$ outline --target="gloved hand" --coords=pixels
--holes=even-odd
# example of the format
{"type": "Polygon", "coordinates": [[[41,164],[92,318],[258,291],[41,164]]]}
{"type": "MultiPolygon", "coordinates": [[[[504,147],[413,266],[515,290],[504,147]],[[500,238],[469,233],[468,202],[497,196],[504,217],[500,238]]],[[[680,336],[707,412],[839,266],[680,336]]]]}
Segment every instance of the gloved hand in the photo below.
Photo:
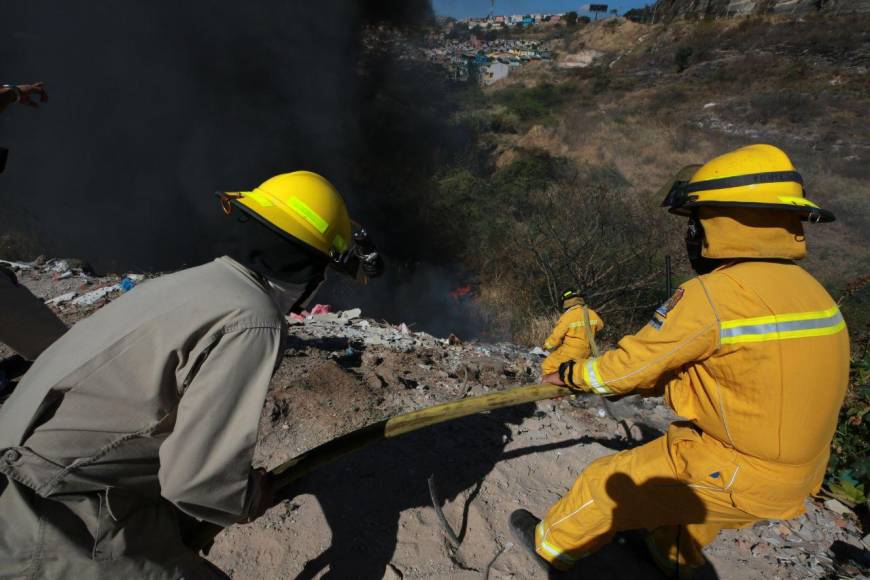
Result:
{"type": "Polygon", "coordinates": [[[362,229],[354,233],[355,252],[360,261],[360,268],[367,277],[371,278],[375,278],[383,274],[384,268],[384,262],[375,245],[368,235],[367,230],[362,229]]]}

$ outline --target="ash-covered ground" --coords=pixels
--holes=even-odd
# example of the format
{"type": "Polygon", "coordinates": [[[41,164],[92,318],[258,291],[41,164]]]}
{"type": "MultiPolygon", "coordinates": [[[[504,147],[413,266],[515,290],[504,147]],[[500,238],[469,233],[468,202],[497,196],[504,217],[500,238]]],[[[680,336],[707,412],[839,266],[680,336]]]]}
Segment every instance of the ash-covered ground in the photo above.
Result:
{"type": "MultiPolygon", "coordinates": [[[[673,417],[660,400],[629,397],[614,405],[620,424],[607,417],[598,398],[582,396],[538,403],[473,416],[377,444],[313,474],[292,488],[293,497],[277,505],[256,522],[231,528],[219,536],[208,558],[235,578],[545,578],[545,574],[515,545],[507,527],[508,513],[523,506],[540,515],[570,486],[583,467],[596,458],[634,446],[661,433],[673,417]],[[426,479],[435,478],[445,516],[461,541],[456,550],[450,545],[432,506],[426,479]]],[[[461,342],[415,332],[395,320],[390,323],[363,318],[358,310],[292,319],[285,356],[273,380],[263,412],[255,463],[271,468],[332,438],[398,413],[535,381],[540,358],[515,345],[461,342]]],[[[841,504],[820,498],[807,501],[807,514],[788,522],[762,522],[750,529],[724,532],[706,551],[713,567],[707,579],[861,578],[862,569],[842,556],[866,557],[870,536],[863,539],[858,518],[841,504]]],[[[135,275],[89,276],[72,260],[43,260],[28,264],[14,264],[21,282],[46,301],[70,324],[145,281],[135,275]]],[[[631,543],[616,543],[581,563],[576,578],[649,579],[662,577],[631,543]]],[[[0,358],[12,354],[0,344],[0,358]]]]}

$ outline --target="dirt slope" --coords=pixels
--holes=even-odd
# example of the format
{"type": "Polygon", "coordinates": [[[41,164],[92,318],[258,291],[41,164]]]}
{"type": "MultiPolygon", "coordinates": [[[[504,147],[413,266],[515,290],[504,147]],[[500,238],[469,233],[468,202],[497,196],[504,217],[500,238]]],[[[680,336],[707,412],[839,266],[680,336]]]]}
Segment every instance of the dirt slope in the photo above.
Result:
{"type": "MultiPolygon", "coordinates": [[[[617,405],[617,416],[637,422],[630,440],[604,413],[597,398],[584,397],[543,402],[479,415],[382,443],[315,473],[292,490],[292,499],[284,500],[254,524],[236,526],[219,536],[209,558],[235,578],[481,578],[489,571],[489,578],[544,578],[535,565],[512,542],[506,523],[509,512],[521,506],[540,514],[569,487],[578,473],[591,461],[658,435],[673,417],[658,400],[625,399],[617,405]],[[432,507],[426,481],[434,474],[446,517],[462,541],[458,549],[450,548],[432,507]]],[[[360,317],[358,312],[314,316],[292,325],[284,360],[274,377],[261,420],[256,463],[272,467],[331,438],[396,413],[528,382],[535,376],[539,358],[511,344],[449,344],[446,340],[360,317]]],[[[832,513],[819,502],[809,501],[807,515],[787,523],[765,522],[747,530],[726,532],[706,551],[714,568],[705,577],[727,579],[830,578],[837,566],[841,574],[857,575],[857,568],[836,564],[829,549],[836,541],[864,549],[855,516],[832,513]]],[[[630,545],[617,543],[582,563],[576,578],[659,579],[659,573],[630,545]]],[[[120,277],[95,278],[77,273],[64,279],[57,262],[20,271],[22,282],[47,299],[117,283],[120,277]]],[[[58,311],[68,322],[80,318],[121,293],[117,289],[95,305],[75,306],[74,297],[61,303],[58,311]]]]}

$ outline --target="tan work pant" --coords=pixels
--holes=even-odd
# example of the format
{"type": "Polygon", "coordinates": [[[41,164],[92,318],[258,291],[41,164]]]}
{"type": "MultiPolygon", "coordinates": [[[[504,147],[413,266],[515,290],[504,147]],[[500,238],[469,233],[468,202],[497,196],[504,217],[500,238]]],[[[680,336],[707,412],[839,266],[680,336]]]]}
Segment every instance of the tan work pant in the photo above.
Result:
{"type": "Polygon", "coordinates": [[[599,459],[587,467],[567,494],[551,508],[537,529],[536,538],[537,553],[555,567],[563,570],[570,569],[576,561],[609,543],[616,532],[627,530],[650,530],[660,558],[659,565],[668,568],[679,562],[681,566],[691,568],[705,563],[701,549],[715,539],[721,529],[745,527],[761,519],[734,507],[728,492],[696,485],[678,476],[669,457],[667,438],[663,436],[643,446],[599,459]]]}

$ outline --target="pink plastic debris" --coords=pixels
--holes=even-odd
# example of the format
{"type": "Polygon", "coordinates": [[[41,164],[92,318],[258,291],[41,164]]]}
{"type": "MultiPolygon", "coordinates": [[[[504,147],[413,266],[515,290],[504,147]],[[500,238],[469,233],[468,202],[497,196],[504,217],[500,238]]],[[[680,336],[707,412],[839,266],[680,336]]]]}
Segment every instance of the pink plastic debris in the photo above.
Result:
{"type": "Polygon", "coordinates": [[[317,304],[311,311],[311,315],[317,315],[328,314],[332,312],[332,307],[329,305],[321,304],[317,304]]]}
{"type": "Polygon", "coordinates": [[[305,316],[302,315],[297,313],[291,312],[290,315],[291,318],[296,321],[302,322],[305,320],[305,316]]]}
{"type": "Polygon", "coordinates": [[[399,331],[403,334],[409,334],[410,331],[408,326],[403,322],[397,327],[399,331]]]}

